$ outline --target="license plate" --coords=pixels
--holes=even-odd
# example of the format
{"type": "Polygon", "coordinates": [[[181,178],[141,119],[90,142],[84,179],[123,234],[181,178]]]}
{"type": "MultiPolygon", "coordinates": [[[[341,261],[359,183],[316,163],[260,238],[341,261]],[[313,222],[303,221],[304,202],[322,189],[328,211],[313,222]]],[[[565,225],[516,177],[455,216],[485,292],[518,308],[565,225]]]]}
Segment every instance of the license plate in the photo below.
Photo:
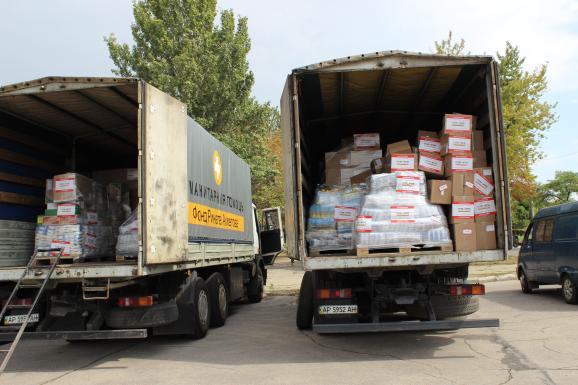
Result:
{"type": "MultiPolygon", "coordinates": [[[[4,319],[4,325],[14,325],[21,324],[25,321],[26,315],[27,314],[23,314],[19,315],[15,315],[5,316],[4,319]]],[[[39,314],[37,313],[32,313],[30,317],[28,322],[31,323],[38,322],[39,320],[39,314]]]]}
{"type": "Polygon", "coordinates": [[[322,305],[320,306],[319,307],[319,314],[323,315],[332,314],[357,314],[357,305],[322,305]]]}

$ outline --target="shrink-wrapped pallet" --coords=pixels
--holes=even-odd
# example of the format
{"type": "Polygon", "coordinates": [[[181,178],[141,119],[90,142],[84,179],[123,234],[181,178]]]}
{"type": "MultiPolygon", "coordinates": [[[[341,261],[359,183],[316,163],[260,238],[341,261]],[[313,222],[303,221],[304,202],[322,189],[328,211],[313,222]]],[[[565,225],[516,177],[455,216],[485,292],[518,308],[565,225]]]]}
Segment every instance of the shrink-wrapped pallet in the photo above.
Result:
{"type": "Polygon", "coordinates": [[[369,182],[369,192],[364,198],[356,223],[355,239],[357,248],[380,248],[413,247],[420,246],[429,247],[450,244],[451,240],[446,218],[441,207],[428,202],[426,198],[426,179],[423,172],[416,172],[407,171],[371,175],[369,182]]]}

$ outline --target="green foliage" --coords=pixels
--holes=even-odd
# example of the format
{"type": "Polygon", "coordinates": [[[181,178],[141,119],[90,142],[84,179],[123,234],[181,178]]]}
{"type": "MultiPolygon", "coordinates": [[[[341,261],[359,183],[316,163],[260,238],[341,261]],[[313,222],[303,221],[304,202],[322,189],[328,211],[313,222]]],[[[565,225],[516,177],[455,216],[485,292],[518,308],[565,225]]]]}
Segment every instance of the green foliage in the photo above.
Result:
{"type": "Polygon", "coordinates": [[[535,187],[535,178],[531,170],[532,166],[542,155],[538,148],[540,141],[544,136],[544,131],[548,130],[556,120],[553,110],[555,105],[542,100],[547,90],[547,81],[546,77],[547,65],[542,65],[530,73],[523,69],[525,59],[521,57],[518,48],[507,42],[504,54],[497,53],[499,63],[503,118],[510,183],[513,197],[519,200],[525,199],[533,194],[535,187]]]}
{"type": "Polygon", "coordinates": [[[186,103],[189,115],[251,165],[254,197],[257,202],[267,205],[270,199],[276,200],[265,187],[277,176],[276,157],[268,146],[271,138],[279,128],[279,115],[277,109],[267,104],[260,104],[250,97],[254,79],[247,60],[251,44],[249,36],[247,19],[243,17],[236,18],[232,10],[221,11],[218,16],[216,0],[143,0],[134,2],[133,11],[135,20],[132,26],[133,46],[119,43],[113,34],[105,38],[111,58],[116,67],[112,72],[120,76],[137,76],[186,103]]]}
{"type": "Polygon", "coordinates": [[[538,187],[538,204],[540,208],[555,205],[562,204],[575,201],[578,193],[578,172],[566,171],[556,171],[554,179],[538,187]]]}
{"type": "Polygon", "coordinates": [[[453,41],[453,34],[451,29],[448,34],[448,38],[438,43],[437,41],[434,42],[436,54],[448,55],[453,56],[457,56],[466,54],[468,55],[471,53],[464,53],[465,45],[465,40],[461,39],[458,43],[453,41]]]}

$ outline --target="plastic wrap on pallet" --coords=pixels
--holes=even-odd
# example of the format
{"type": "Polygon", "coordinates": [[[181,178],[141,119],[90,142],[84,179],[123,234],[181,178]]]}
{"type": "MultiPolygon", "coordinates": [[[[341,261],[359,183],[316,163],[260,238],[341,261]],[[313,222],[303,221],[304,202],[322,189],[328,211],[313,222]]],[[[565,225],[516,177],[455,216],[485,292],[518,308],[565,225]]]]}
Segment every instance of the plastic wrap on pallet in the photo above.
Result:
{"type": "Polygon", "coordinates": [[[335,186],[321,186],[317,189],[314,203],[310,206],[308,219],[306,237],[311,251],[319,251],[341,249],[349,249],[353,248],[353,243],[354,223],[364,195],[366,191],[366,187],[363,183],[358,185],[337,187],[335,186]]]}
{"type": "Polygon", "coordinates": [[[118,237],[116,245],[116,255],[123,256],[132,257],[136,257],[138,254],[138,249],[139,245],[138,238],[138,231],[137,212],[135,209],[131,214],[124,223],[120,226],[119,231],[118,237]]]}
{"type": "Polygon", "coordinates": [[[449,244],[451,240],[446,218],[441,207],[429,203],[426,198],[426,179],[423,172],[404,171],[392,173],[376,174],[371,176],[369,182],[369,192],[364,198],[356,223],[355,241],[358,248],[414,247],[419,245],[434,246],[449,244]]]}
{"type": "Polygon", "coordinates": [[[81,258],[95,256],[108,256],[112,255],[114,243],[114,238],[111,226],[93,225],[76,224],[74,225],[37,225],[35,235],[35,249],[58,248],[62,248],[63,252],[62,255],[66,257],[81,258]]]}

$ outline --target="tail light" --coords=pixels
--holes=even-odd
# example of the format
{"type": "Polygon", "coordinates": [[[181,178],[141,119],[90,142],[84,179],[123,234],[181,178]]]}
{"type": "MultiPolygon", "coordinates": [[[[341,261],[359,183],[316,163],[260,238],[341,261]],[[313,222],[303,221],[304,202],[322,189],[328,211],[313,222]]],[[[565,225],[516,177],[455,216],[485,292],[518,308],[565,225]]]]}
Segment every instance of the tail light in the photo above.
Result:
{"type": "Polygon", "coordinates": [[[132,297],[120,297],[118,300],[118,307],[151,307],[154,303],[154,299],[152,295],[148,296],[132,297]]]}
{"type": "Polygon", "coordinates": [[[450,286],[449,292],[450,296],[454,296],[477,295],[485,295],[485,286],[482,284],[474,284],[470,285],[460,285],[450,286]]]}
{"type": "Polygon", "coordinates": [[[352,298],[352,294],[351,289],[345,288],[347,289],[318,289],[317,292],[317,298],[322,299],[334,299],[338,298],[343,299],[347,299],[352,298]]]}

